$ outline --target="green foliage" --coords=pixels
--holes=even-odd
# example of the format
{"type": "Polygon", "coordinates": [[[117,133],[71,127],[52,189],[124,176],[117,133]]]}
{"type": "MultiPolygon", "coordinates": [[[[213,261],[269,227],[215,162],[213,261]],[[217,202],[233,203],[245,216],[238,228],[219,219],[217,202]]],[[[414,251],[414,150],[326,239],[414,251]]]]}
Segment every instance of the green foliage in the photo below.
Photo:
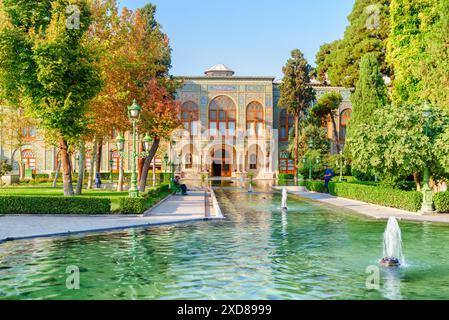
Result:
{"type": "Polygon", "coordinates": [[[449,146],[446,139],[449,128],[449,119],[447,114],[440,109],[432,108],[432,113],[429,120],[428,137],[426,133],[426,119],[424,115],[424,105],[417,106],[404,105],[400,106],[389,106],[378,109],[374,112],[373,117],[378,120],[352,128],[351,143],[352,166],[361,171],[375,174],[383,180],[403,180],[414,173],[421,173],[425,165],[429,167],[433,175],[443,174],[449,172],[446,160],[449,156],[449,146]]]}
{"type": "Polygon", "coordinates": [[[7,160],[1,160],[0,163],[0,185],[1,183],[1,177],[2,177],[6,174],[12,171],[13,169],[11,165],[9,164],[8,164],[7,160]]]}
{"type": "Polygon", "coordinates": [[[308,191],[318,192],[323,193],[325,192],[324,182],[323,181],[309,180],[308,180],[304,182],[304,183],[308,191]]]}
{"type": "Polygon", "coordinates": [[[127,197],[121,197],[119,201],[119,209],[118,211],[122,214],[142,214],[145,210],[145,199],[142,197],[133,198],[127,197]]]}
{"type": "Polygon", "coordinates": [[[415,191],[406,191],[387,188],[380,186],[375,186],[351,183],[330,183],[330,192],[332,195],[379,205],[391,207],[405,210],[415,212],[419,211],[421,207],[423,196],[421,192],[415,191]]]}
{"type": "Polygon", "coordinates": [[[436,211],[442,213],[449,213],[449,192],[439,192],[434,195],[433,199],[436,211]]]}
{"type": "Polygon", "coordinates": [[[122,214],[131,214],[138,215],[143,214],[146,210],[154,205],[170,193],[168,185],[163,185],[161,186],[153,187],[139,197],[135,198],[125,197],[121,197],[119,200],[119,207],[118,212],[122,214]]]}
{"type": "Polygon", "coordinates": [[[337,152],[340,153],[340,147],[338,142],[339,140],[335,118],[335,114],[338,110],[343,100],[342,95],[338,92],[331,91],[333,92],[328,92],[321,96],[317,103],[311,108],[311,114],[319,118],[324,119],[330,117],[333,127],[333,135],[335,144],[337,147],[337,152]]]}
{"type": "Polygon", "coordinates": [[[348,18],[350,24],[345,31],[344,38],[322,46],[316,58],[319,76],[323,80],[326,73],[332,85],[337,86],[354,87],[359,77],[359,64],[362,57],[367,53],[373,53],[381,65],[382,74],[389,75],[391,72],[385,60],[386,43],[389,33],[389,6],[390,0],[356,0],[351,13],[348,18]]]}
{"type": "Polygon", "coordinates": [[[294,174],[279,173],[278,178],[279,181],[292,180],[294,179],[294,174]]]}
{"type": "Polygon", "coordinates": [[[408,103],[415,104],[426,100],[440,107],[449,108],[449,51],[448,47],[449,37],[449,5],[447,0],[392,0],[390,17],[391,31],[389,38],[387,55],[390,63],[394,69],[395,77],[394,76],[392,96],[395,103],[408,103]]]}
{"type": "MultiPolygon", "coordinates": [[[[327,137],[326,133],[322,129],[321,127],[310,124],[303,129],[299,138],[299,156],[302,157],[309,151],[309,145],[313,146],[312,150],[318,150],[320,154],[324,157],[329,151],[330,145],[330,141],[327,137]]],[[[291,155],[294,151],[294,139],[290,139],[288,148],[291,155]]]]}
{"type": "Polygon", "coordinates": [[[84,214],[88,215],[95,214],[109,214],[111,210],[111,200],[106,198],[71,197],[57,197],[53,196],[49,197],[41,196],[9,196],[0,195],[0,214],[84,214]]]}
{"type": "Polygon", "coordinates": [[[310,85],[310,77],[311,67],[300,50],[296,49],[291,52],[291,57],[283,68],[284,77],[280,88],[281,96],[279,101],[279,105],[286,109],[289,114],[294,115],[298,115],[303,114],[309,107],[311,103],[315,98],[315,91],[310,85]]]}

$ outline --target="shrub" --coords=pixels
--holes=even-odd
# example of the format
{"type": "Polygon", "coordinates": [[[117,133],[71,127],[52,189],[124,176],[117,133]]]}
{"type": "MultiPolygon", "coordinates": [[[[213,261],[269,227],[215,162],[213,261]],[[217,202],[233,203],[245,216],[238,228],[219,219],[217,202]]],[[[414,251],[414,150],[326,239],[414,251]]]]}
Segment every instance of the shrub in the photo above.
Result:
{"type": "Polygon", "coordinates": [[[294,174],[292,174],[280,173],[278,176],[278,180],[293,180],[294,178],[294,174]]]}
{"type": "Polygon", "coordinates": [[[118,212],[122,214],[144,214],[145,210],[152,206],[160,200],[164,196],[169,194],[169,185],[162,185],[154,187],[148,189],[148,191],[137,198],[122,197],[119,201],[119,207],[118,212]]]}
{"type": "Polygon", "coordinates": [[[311,180],[307,180],[309,181],[305,181],[304,183],[308,191],[321,192],[325,192],[324,182],[323,181],[311,180]]]}
{"type": "Polygon", "coordinates": [[[76,197],[65,197],[15,196],[17,195],[7,196],[0,195],[0,214],[109,214],[111,210],[111,200],[104,198],[76,197]]]}
{"type": "Polygon", "coordinates": [[[421,192],[415,191],[406,191],[395,189],[387,188],[380,186],[375,186],[362,184],[348,183],[330,183],[330,194],[337,196],[347,198],[390,207],[416,212],[420,209],[423,197],[421,192]]]}
{"type": "Polygon", "coordinates": [[[448,191],[446,192],[440,192],[435,194],[433,200],[434,198],[434,203],[436,211],[442,213],[449,213],[449,193],[448,191]]]}
{"type": "Polygon", "coordinates": [[[33,179],[48,179],[46,180],[50,179],[50,175],[48,174],[34,174],[32,175],[33,179]]]}
{"type": "Polygon", "coordinates": [[[142,214],[145,210],[145,203],[146,199],[143,197],[132,198],[128,197],[121,197],[119,201],[119,210],[118,208],[119,213],[124,214],[142,214]]]}

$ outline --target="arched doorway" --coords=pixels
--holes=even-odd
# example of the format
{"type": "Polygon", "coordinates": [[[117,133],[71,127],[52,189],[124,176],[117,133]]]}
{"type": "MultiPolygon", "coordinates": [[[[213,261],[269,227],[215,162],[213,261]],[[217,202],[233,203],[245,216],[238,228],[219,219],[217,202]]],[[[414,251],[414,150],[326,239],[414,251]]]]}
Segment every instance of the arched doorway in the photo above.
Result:
{"type": "Polygon", "coordinates": [[[234,148],[228,147],[223,145],[221,146],[217,146],[212,149],[210,153],[211,161],[211,167],[210,171],[213,177],[231,177],[232,175],[233,160],[235,159],[235,152],[234,148]]]}

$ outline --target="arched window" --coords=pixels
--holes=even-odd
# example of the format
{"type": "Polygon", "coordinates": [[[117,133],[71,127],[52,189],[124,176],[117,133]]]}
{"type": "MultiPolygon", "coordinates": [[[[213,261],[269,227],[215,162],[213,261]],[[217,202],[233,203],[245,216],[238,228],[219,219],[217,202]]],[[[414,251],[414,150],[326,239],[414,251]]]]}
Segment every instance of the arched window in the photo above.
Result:
{"type": "Polygon", "coordinates": [[[262,135],[264,121],[263,120],[263,108],[261,104],[257,102],[252,102],[248,105],[247,110],[247,119],[246,117],[247,125],[247,134],[250,136],[258,136],[262,135]]]}
{"type": "Polygon", "coordinates": [[[199,117],[198,112],[198,106],[194,103],[195,102],[189,101],[183,104],[181,108],[181,120],[184,126],[185,130],[186,130],[193,136],[198,134],[198,121],[199,117]]]}
{"type": "Polygon", "coordinates": [[[349,118],[350,119],[352,111],[351,109],[346,109],[342,111],[340,115],[340,129],[339,131],[340,143],[342,143],[345,141],[346,135],[346,131],[349,118]]]}
{"type": "Polygon", "coordinates": [[[21,154],[22,158],[22,161],[26,169],[36,170],[36,156],[32,150],[30,149],[25,149],[27,150],[23,150],[21,154]]]}
{"type": "Polygon", "coordinates": [[[279,132],[279,136],[280,140],[288,140],[289,136],[289,132],[294,126],[294,119],[292,115],[288,115],[286,110],[282,109],[280,113],[279,132]]]}
{"type": "Polygon", "coordinates": [[[211,136],[228,135],[233,136],[235,135],[236,121],[236,108],[234,103],[229,97],[223,96],[218,96],[210,102],[209,111],[209,128],[211,136]]]}

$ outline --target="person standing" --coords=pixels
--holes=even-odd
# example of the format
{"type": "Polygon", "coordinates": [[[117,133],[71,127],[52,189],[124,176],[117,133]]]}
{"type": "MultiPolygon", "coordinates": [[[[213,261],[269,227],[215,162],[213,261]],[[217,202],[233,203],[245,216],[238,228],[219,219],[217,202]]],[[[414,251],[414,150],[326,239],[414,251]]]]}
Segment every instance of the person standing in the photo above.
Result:
{"type": "Polygon", "coordinates": [[[101,188],[101,184],[102,184],[101,180],[101,176],[99,172],[97,172],[96,175],[95,180],[96,188],[99,189],[101,188]]]}
{"type": "Polygon", "coordinates": [[[329,193],[329,183],[334,176],[334,174],[333,170],[326,165],[325,167],[324,182],[325,193],[329,193]]]}

